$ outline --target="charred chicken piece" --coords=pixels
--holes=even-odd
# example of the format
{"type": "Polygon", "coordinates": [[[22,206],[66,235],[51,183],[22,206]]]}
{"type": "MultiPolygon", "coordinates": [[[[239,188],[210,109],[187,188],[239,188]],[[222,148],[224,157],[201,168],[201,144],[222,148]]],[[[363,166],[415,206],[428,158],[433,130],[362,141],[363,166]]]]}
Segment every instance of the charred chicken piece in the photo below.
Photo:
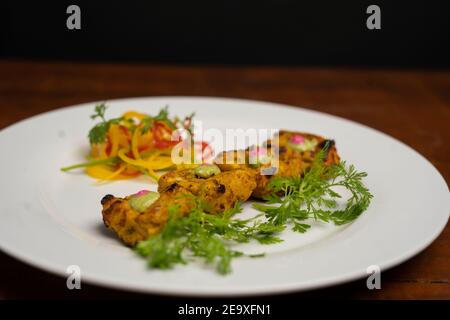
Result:
{"type": "Polygon", "coordinates": [[[132,207],[130,203],[132,196],[128,196],[124,198],[118,198],[111,195],[106,195],[101,201],[103,208],[102,213],[105,226],[114,232],[126,244],[132,246],[138,242],[146,239],[150,236],[159,232],[168,220],[170,208],[177,208],[179,214],[184,215],[194,207],[195,203],[189,191],[178,186],[175,186],[164,193],[148,208],[145,211],[141,212],[132,207]]]}
{"type": "MultiPolygon", "coordinates": [[[[218,167],[225,172],[232,172],[235,170],[251,170],[255,178],[256,186],[252,193],[252,197],[261,198],[271,192],[267,187],[267,186],[273,177],[284,177],[297,176],[302,173],[302,160],[299,155],[293,154],[291,158],[286,158],[280,159],[272,158],[272,148],[264,148],[263,152],[265,153],[266,157],[265,161],[260,162],[251,158],[253,152],[252,147],[245,150],[234,150],[221,153],[216,157],[215,162],[218,167]]],[[[257,154],[259,149],[254,149],[257,154]]]]}
{"type": "Polygon", "coordinates": [[[300,176],[311,167],[313,161],[316,154],[322,149],[326,149],[325,160],[325,165],[330,165],[339,162],[339,157],[333,140],[328,140],[319,136],[300,132],[284,131],[279,132],[278,136],[273,139],[266,141],[263,145],[263,149],[270,161],[255,164],[252,160],[252,152],[259,147],[250,147],[244,150],[234,150],[221,153],[216,157],[215,162],[220,168],[223,171],[248,168],[255,172],[257,186],[251,195],[256,198],[261,198],[272,192],[266,187],[274,177],[287,177],[300,176]],[[278,157],[275,156],[278,151],[278,157]]]}
{"type": "Polygon", "coordinates": [[[209,177],[199,177],[194,169],[186,169],[167,173],[160,178],[159,190],[160,196],[156,201],[143,211],[139,211],[132,206],[133,195],[123,198],[117,198],[111,195],[105,196],[101,201],[103,208],[102,213],[105,226],[115,232],[124,243],[131,246],[159,232],[163,227],[169,218],[171,208],[176,208],[178,214],[187,215],[196,205],[196,198],[205,204],[205,211],[212,214],[222,212],[235,206],[238,201],[247,201],[256,185],[254,174],[252,170],[238,170],[226,172],[219,172],[209,177]]]}
{"type": "Polygon", "coordinates": [[[239,201],[246,201],[251,195],[256,186],[256,175],[255,171],[245,168],[222,172],[217,166],[205,164],[193,169],[189,169],[179,170],[167,173],[160,178],[159,183],[158,192],[163,193],[174,184],[177,184],[189,191],[189,192],[203,200],[207,205],[206,209],[208,213],[213,213],[222,212],[233,207],[239,201]],[[208,176],[201,172],[216,167],[216,173],[208,176]]]}
{"type": "Polygon", "coordinates": [[[267,148],[274,148],[278,149],[279,157],[282,161],[300,156],[304,164],[304,169],[308,169],[311,165],[316,154],[321,150],[325,150],[325,165],[337,164],[340,160],[334,140],[326,139],[320,136],[311,134],[309,133],[281,130],[274,139],[267,140],[263,145],[267,148]]]}

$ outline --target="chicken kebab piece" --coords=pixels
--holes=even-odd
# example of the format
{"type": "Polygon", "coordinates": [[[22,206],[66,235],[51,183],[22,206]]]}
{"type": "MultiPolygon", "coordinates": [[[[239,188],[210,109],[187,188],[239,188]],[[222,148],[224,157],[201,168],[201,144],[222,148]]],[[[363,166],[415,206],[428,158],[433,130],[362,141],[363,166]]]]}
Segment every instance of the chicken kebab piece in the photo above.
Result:
{"type": "Polygon", "coordinates": [[[142,240],[146,239],[150,236],[159,232],[163,227],[169,218],[171,208],[176,208],[178,214],[186,216],[196,205],[196,201],[201,201],[205,206],[205,211],[212,214],[220,213],[235,206],[236,203],[245,201],[249,198],[256,186],[255,171],[245,168],[223,172],[214,164],[205,164],[195,168],[179,170],[167,173],[160,178],[158,190],[159,194],[155,192],[143,191],[124,198],[118,198],[111,195],[105,195],[101,201],[103,208],[102,213],[105,226],[115,232],[124,243],[131,246],[142,240]]]}
{"type": "Polygon", "coordinates": [[[293,177],[302,175],[312,166],[315,156],[319,151],[324,150],[325,154],[324,164],[329,165],[338,163],[340,159],[335,145],[334,140],[329,140],[319,136],[307,133],[287,131],[282,130],[274,138],[263,143],[263,147],[253,146],[243,150],[234,150],[221,153],[215,158],[215,163],[222,171],[226,171],[246,168],[255,171],[256,181],[257,187],[252,191],[252,196],[256,198],[262,198],[271,192],[267,186],[274,177],[293,177]]]}
{"type": "Polygon", "coordinates": [[[324,150],[325,154],[324,165],[330,165],[339,163],[340,159],[339,155],[338,155],[334,140],[326,139],[322,137],[308,133],[281,130],[275,137],[274,139],[266,141],[263,145],[267,148],[275,148],[278,150],[280,159],[288,159],[293,157],[300,156],[303,162],[303,168],[308,170],[311,166],[315,156],[319,151],[324,150]]]}

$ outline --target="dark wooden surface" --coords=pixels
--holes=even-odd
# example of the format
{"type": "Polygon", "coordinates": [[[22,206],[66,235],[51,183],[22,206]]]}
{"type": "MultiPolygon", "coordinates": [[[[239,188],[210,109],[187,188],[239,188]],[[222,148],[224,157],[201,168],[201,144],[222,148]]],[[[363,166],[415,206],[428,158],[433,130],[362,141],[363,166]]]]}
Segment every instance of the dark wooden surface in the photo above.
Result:
{"type": "MultiPolygon", "coordinates": [[[[385,132],[406,143],[421,153],[437,167],[448,183],[450,179],[450,71],[305,68],[254,67],[174,66],[126,64],[50,63],[0,60],[0,129],[26,117],[63,106],[98,100],[138,96],[189,95],[235,97],[270,101],[302,106],[351,119],[385,132]]],[[[290,295],[289,297],[389,299],[450,299],[450,228],[448,224],[444,231],[434,243],[416,257],[382,274],[382,289],[369,291],[362,280],[331,288],[290,295]]],[[[68,291],[65,286],[65,280],[24,264],[0,252],[0,298],[80,298],[157,297],[107,289],[84,284],[81,291],[68,291]]]]}

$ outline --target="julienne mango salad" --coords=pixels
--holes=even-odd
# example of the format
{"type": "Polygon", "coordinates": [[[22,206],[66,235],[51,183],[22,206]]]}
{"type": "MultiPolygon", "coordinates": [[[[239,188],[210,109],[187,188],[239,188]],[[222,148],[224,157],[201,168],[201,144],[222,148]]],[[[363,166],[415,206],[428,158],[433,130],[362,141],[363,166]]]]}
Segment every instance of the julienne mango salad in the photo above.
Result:
{"type": "MultiPolygon", "coordinates": [[[[60,169],[65,172],[83,167],[88,175],[101,181],[128,179],[144,174],[149,176],[156,181],[160,178],[156,172],[174,169],[176,167],[171,158],[172,149],[183,139],[181,134],[175,134],[179,130],[185,130],[189,133],[188,137],[193,138],[193,113],[181,120],[177,117],[169,118],[168,107],[161,109],[157,115],[153,116],[133,111],[126,112],[120,117],[107,120],[104,115],[107,108],[105,104],[95,105],[95,112],[90,118],[101,120],[89,132],[88,136],[91,149],[86,162],[62,168],[60,169]]],[[[205,142],[195,142],[200,145],[202,151],[211,147],[205,142]]]]}

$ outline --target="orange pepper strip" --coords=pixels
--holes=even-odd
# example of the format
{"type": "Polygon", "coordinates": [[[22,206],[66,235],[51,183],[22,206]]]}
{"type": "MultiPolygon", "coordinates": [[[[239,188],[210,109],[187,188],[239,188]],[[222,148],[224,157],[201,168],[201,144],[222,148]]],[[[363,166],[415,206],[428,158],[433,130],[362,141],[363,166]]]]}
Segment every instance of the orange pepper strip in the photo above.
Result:
{"type": "Polygon", "coordinates": [[[147,117],[146,115],[138,112],[133,111],[129,111],[125,113],[124,112],[123,117],[126,121],[127,120],[131,118],[136,118],[140,120],[141,120],[146,117],[147,117]]]}
{"type": "Polygon", "coordinates": [[[172,165],[170,158],[166,157],[166,162],[160,163],[155,162],[154,164],[151,163],[143,160],[139,160],[130,158],[125,154],[125,150],[121,149],[118,153],[119,158],[123,160],[125,162],[129,164],[137,167],[141,167],[147,170],[149,174],[149,176],[158,181],[159,179],[158,175],[154,172],[154,169],[163,169],[168,167],[172,165]],[[159,166],[155,166],[155,164],[159,164],[159,166]]]}
{"type": "Polygon", "coordinates": [[[101,143],[99,144],[92,144],[91,147],[91,156],[95,159],[104,159],[108,158],[106,151],[106,143],[101,143]]]}
{"type": "Polygon", "coordinates": [[[138,140],[140,135],[139,130],[139,128],[136,128],[133,134],[131,145],[132,151],[132,153],[135,159],[139,159],[140,161],[141,157],[140,154],[138,150],[138,140]]]}
{"type": "Polygon", "coordinates": [[[127,155],[126,157],[125,151],[126,150],[122,149],[120,151],[119,149],[118,155],[120,159],[129,164],[138,167],[142,167],[146,169],[151,177],[156,181],[158,181],[159,178],[154,172],[148,165],[147,163],[146,163],[142,160],[138,160],[130,158],[127,155]]]}
{"type": "Polygon", "coordinates": [[[110,129],[109,130],[109,136],[111,144],[111,151],[109,156],[112,157],[117,156],[119,147],[119,136],[120,132],[119,131],[119,127],[116,125],[111,125],[110,129]]]}

